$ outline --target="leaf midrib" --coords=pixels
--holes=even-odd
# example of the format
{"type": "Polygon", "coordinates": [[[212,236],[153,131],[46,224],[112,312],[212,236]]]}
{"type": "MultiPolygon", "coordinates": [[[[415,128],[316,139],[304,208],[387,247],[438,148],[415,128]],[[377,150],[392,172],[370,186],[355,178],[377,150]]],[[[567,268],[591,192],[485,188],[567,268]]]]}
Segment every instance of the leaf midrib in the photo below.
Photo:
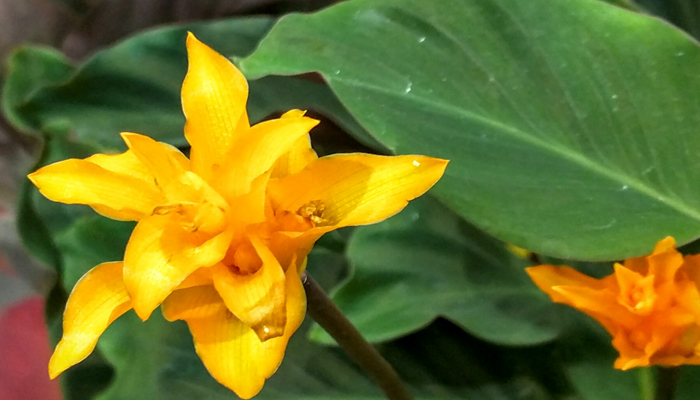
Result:
{"type": "MultiPolygon", "coordinates": [[[[582,154],[574,152],[566,146],[556,147],[525,132],[516,127],[499,122],[470,112],[466,110],[435,99],[428,101],[418,96],[400,96],[396,92],[383,87],[355,80],[342,78],[325,73],[326,78],[332,88],[337,92],[333,82],[343,83],[351,87],[356,86],[379,92],[400,99],[399,101],[412,101],[420,104],[425,109],[436,108],[447,114],[453,114],[471,121],[475,121],[503,132],[513,138],[540,148],[593,172],[597,173],[613,181],[630,188],[668,206],[672,209],[700,223],[700,210],[694,209],[680,199],[668,196],[645,184],[636,178],[605,168],[582,154]]],[[[361,116],[357,114],[356,119],[361,120],[361,116]]]]}

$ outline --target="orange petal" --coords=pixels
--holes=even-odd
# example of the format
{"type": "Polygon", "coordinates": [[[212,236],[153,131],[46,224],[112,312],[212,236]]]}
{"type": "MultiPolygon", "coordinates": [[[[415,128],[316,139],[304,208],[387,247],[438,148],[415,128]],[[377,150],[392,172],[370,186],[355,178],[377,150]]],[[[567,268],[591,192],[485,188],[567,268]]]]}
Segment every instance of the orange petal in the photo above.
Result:
{"type": "Polygon", "coordinates": [[[684,262],[683,269],[688,275],[691,281],[694,282],[695,286],[700,289],[700,254],[696,255],[688,255],[684,257],[684,262]]]}
{"type": "Polygon", "coordinates": [[[323,157],[313,162],[300,172],[288,177],[271,181],[268,188],[268,193],[275,209],[298,212],[312,204],[318,212],[316,225],[337,227],[375,223],[394,215],[406,206],[409,201],[423,194],[441,178],[448,161],[422,156],[400,156],[392,157],[363,154],[345,154],[323,157]]]}
{"type": "Polygon", "coordinates": [[[653,311],[657,295],[654,289],[655,275],[644,276],[617,263],[614,266],[615,270],[615,275],[619,287],[618,302],[632,312],[639,315],[648,315],[653,311]]]}
{"type": "Polygon", "coordinates": [[[250,189],[253,179],[270,170],[278,159],[283,155],[289,152],[295,142],[299,139],[308,136],[308,131],[318,124],[317,120],[305,117],[286,117],[260,123],[252,127],[246,132],[245,136],[238,141],[218,171],[214,186],[226,197],[231,197],[247,193],[250,189]]]}
{"type": "Polygon", "coordinates": [[[223,258],[230,243],[231,235],[229,230],[214,236],[200,232],[193,232],[182,226],[176,215],[155,215],[139,222],[134,230],[126,248],[124,264],[124,281],[132,299],[134,309],[142,320],[147,319],[151,313],[170,293],[198,268],[213,266],[223,258]]]}
{"type": "Polygon", "coordinates": [[[71,366],[76,364],[86,358],[93,350],[100,336],[113,321],[131,308],[130,300],[122,279],[123,262],[112,262],[98,265],[83,276],[75,286],[67,302],[63,322],[63,336],[56,348],[49,363],[49,374],[52,379],[71,366]]]}
{"type": "Polygon", "coordinates": [[[662,285],[667,282],[673,281],[676,273],[683,263],[683,257],[675,248],[673,238],[669,237],[659,243],[654,251],[653,255],[648,256],[649,275],[654,275],[658,285],[662,285]]]}
{"type": "Polygon", "coordinates": [[[42,168],[28,176],[44,196],[54,201],[70,204],[84,204],[90,206],[102,215],[119,220],[138,220],[151,214],[154,208],[164,202],[164,198],[147,169],[139,161],[131,151],[117,155],[109,155],[99,154],[83,160],[71,159],[52,164],[42,168]]]}
{"type": "Polygon", "coordinates": [[[604,289],[605,285],[599,280],[595,279],[583,274],[572,268],[567,266],[558,267],[553,265],[538,265],[540,266],[530,267],[525,269],[526,272],[537,286],[541,290],[548,294],[554,302],[567,302],[567,299],[561,297],[559,293],[551,288],[559,286],[576,286],[587,287],[598,290],[604,289]]]}
{"type": "Polygon", "coordinates": [[[675,248],[676,243],[674,238],[670,236],[659,241],[656,245],[654,249],[652,254],[656,254],[663,253],[669,251],[675,251],[676,247],[675,248]]]}
{"type": "Polygon", "coordinates": [[[203,318],[193,318],[187,319],[194,340],[197,353],[212,376],[218,381],[235,392],[240,398],[247,399],[253,397],[261,390],[266,379],[274,373],[281,362],[289,339],[301,324],[305,313],[305,294],[300,280],[294,268],[289,268],[286,275],[286,300],[287,322],[282,336],[262,342],[251,328],[226,311],[220,311],[215,315],[203,318]]]}
{"type": "Polygon", "coordinates": [[[187,121],[185,127],[185,135],[191,146],[190,158],[193,165],[193,170],[206,179],[211,176],[212,166],[220,162],[223,155],[227,153],[242,132],[248,128],[248,120],[246,112],[246,104],[248,93],[248,85],[244,77],[236,67],[227,59],[196,39],[193,34],[189,33],[187,39],[189,66],[182,88],[182,105],[187,121]]]}
{"type": "Polygon", "coordinates": [[[582,286],[555,286],[551,289],[564,301],[557,301],[571,306],[585,313],[600,322],[606,329],[612,333],[616,330],[612,327],[622,325],[628,327],[632,327],[639,323],[642,317],[635,315],[617,302],[617,297],[614,293],[607,290],[600,290],[582,286]]]}
{"type": "Polygon", "coordinates": [[[214,286],[233,315],[253,329],[262,341],[281,336],[284,332],[286,322],[285,301],[285,272],[270,250],[257,238],[251,236],[251,242],[262,262],[256,273],[243,275],[230,270],[227,266],[220,264],[214,267],[213,276],[214,286]]]}

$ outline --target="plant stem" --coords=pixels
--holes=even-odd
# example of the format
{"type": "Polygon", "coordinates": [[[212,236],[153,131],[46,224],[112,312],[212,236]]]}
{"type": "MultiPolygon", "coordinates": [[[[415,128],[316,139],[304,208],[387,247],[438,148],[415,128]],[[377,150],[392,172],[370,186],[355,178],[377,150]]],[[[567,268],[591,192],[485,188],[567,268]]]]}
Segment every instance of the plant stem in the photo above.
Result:
{"type": "Polygon", "coordinates": [[[655,386],[654,377],[654,367],[644,367],[642,368],[638,368],[639,392],[641,400],[654,400],[654,390],[655,386]]]}
{"type": "Polygon", "coordinates": [[[680,369],[677,367],[659,367],[657,373],[655,396],[655,400],[673,400],[674,395],[679,376],[680,369]]]}
{"type": "Polygon", "coordinates": [[[374,347],[365,340],[359,332],[331,300],[319,285],[306,273],[301,277],[307,296],[307,312],[319,325],[325,329],[350,356],[356,363],[366,370],[390,400],[409,400],[413,399],[407,388],[391,365],[386,361],[374,347]]]}

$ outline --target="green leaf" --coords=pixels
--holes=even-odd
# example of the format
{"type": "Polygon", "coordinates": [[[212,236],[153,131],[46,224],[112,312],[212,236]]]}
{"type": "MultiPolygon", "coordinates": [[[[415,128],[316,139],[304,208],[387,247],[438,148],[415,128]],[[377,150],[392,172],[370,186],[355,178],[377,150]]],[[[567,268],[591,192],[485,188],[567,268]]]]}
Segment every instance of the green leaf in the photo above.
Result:
{"type": "MultiPolygon", "coordinates": [[[[333,296],[334,301],[369,341],[377,342],[385,341],[422,328],[439,316],[444,316],[478,337],[490,341],[510,345],[530,345],[549,341],[559,333],[556,309],[545,294],[538,290],[522,270],[528,263],[509,252],[502,244],[460,221],[458,217],[436,201],[426,197],[412,201],[402,213],[380,224],[358,228],[352,237],[348,246],[347,255],[354,269],[352,276],[333,296]]],[[[324,343],[333,343],[333,339],[318,327],[312,333],[313,338],[324,343]]]]}
{"type": "Polygon", "coordinates": [[[82,276],[95,266],[103,262],[123,260],[124,252],[129,238],[136,223],[112,220],[98,215],[93,216],[86,216],[76,220],[69,228],[57,235],[56,242],[64,261],[63,282],[66,288],[72,288],[82,276]]]}
{"type": "Polygon", "coordinates": [[[240,64],[249,77],[319,71],[350,112],[381,142],[397,154],[420,153],[452,160],[445,176],[433,191],[449,206],[481,228],[505,241],[542,253],[564,258],[617,259],[649,252],[657,240],[671,234],[682,244],[700,236],[700,140],[698,133],[700,96],[700,49],[690,37],[659,20],[597,1],[503,0],[466,1],[442,0],[359,0],[342,3],[315,14],[287,16],[279,21],[255,52],[240,64]]]}
{"type": "MultiPolygon", "coordinates": [[[[396,342],[383,345],[379,349],[410,386],[417,399],[468,399],[472,400],[501,399],[550,399],[547,391],[530,376],[502,363],[495,363],[494,360],[509,359],[514,353],[497,348],[489,348],[482,342],[476,341],[458,329],[450,328],[446,322],[440,321],[427,329],[396,342]],[[488,352],[478,352],[479,348],[487,347],[488,352]]],[[[323,346],[307,341],[302,330],[293,336],[282,364],[276,373],[270,378],[261,392],[256,398],[262,400],[284,398],[294,400],[329,399],[346,400],[378,400],[386,398],[375,385],[340,349],[323,346]]],[[[181,351],[175,363],[178,367],[167,369],[161,378],[168,383],[162,387],[166,395],[186,399],[231,399],[236,398],[206,374],[192,351],[181,351]]]]}
{"type": "MultiPolygon", "coordinates": [[[[72,225],[76,219],[86,215],[96,214],[86,206],[67,205],[53,202],[45,198],[31,182],[25,178],[21,183],[21,189],[18,194],[17,209],[17,229],[23,244],[33,256],[58,271],[61,270],[62,262],[61,255],[55,243],[55,235],[72,225]]],[[[71,158],[82,158],[94,153],[94,148],[76,142],[67,135],[67,127],[60,124],[55,124],[46,128],[51,132],[45,139],[42,153],[33,170],[60,160],[71,158]]]]}
{"type": "Polygon", "coordinates": [[[46,86],[58,84],[68,79],[74,71],[74,67],[70,63],[62,54],[50,48],[25,46],[16,49],[10,56],[8,60],[8,74],[2,92],[2,110],[9,122],[22,131],[32,131],[33,127],[25,118],[19,110],[37,92],[46,86]]]}
{"type": "Polygon", "coordinates": [[[180,87],[187,69],[185,39],[187,30],[193,31],[200,39],[229,54],[245,54],[253,49],[259,39],[269,28],[272,21],[266,18],[253,18],[157,29],[134,37],[98,53],[89,60],[66,82],[37,92],[17,110],[28,124],[38,130],[55,119],[66,119],[70,121],[78,138],[84,141],[107,148],[122,148],[123,144],[118,134],[122,131],[133,131],[146,134],[159,140],[181,145],[186,143],[182,134],[184,121],[179,100],[180,87]]]}
{"type": "MultiPolygon", "coordinates": [[[[250,53],[274,21],[268,18],[241,18],[221,21],[156,29],[133,37],[98,53],[68,77],[61,75],[59,80],[38,79],[39,72],[56,74],[59,55],[44,49],[30,47],[18,52],[11,62],[12,70],[4,96],[12,101],[5,102],[5,111],[12,123],[24,130],[41,130],[45,126],[58,120],[70,122],[78,139],[98,147],[121,150],[124,146],[118,133],[131,130],[179,146],[187,146],[183,133],[184,118],[180,103],[180,90],[187,68],[185,37],[188,30],[194,32],[198,38],[222,53],[232,56],[240,56],[250,53]],[[25,81],[38,81],[29,91],[25,81]]],[[[308,80],[276,77],[250,82],[250,98],[248,106],[251,122],[257,122],[275,112],[282,112],[292,108],[314,109],[330,117],[357,136],[365,144],[378,149],[383,149],[344,109],[338,100],[326,86],[308,80]]]]}

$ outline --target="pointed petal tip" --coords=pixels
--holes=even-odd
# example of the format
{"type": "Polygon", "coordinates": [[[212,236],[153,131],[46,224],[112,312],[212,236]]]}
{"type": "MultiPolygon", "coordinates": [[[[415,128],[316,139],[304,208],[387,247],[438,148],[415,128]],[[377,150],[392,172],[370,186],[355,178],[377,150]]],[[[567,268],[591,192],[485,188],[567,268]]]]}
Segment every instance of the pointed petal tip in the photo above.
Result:
{"type": "Polygon", "coordinates": [[[672,250],[675,250],[676,246],[676,242],[674,238],[672,236],[668,236],[658,241],[654,249],[652,254],[657,254],[672,250]]]}
{"type": "Polygon", "coordinates": [[[139,299],[138,297],[131,293],[129,293],[131,299],[133,310],[142,321],[147,321],[154,310],[157,308],[159,304],[150,304],[151,302],[144,301],[143,299],[139,299]]]}
{"type": "Polygon", "coordinates": [[[195,45],[197,43],[201,43],[191,31],[188,31],[187,34],[186,42],[186,46],[189,48],[191,45],[195,45]]]}
{"type": "Polygon", "coordinates": [[[302,117],[306,114],[306,110],[293,109],[284,113],[280,118],[293,118],[302,117]]]}
{"type": "Polygon", "coordinates": [[[52,356],[49,362],[48,369],[48,373],[51,380],[55,379],[64,371],[69,367],[67,366],[63,366],[58,364],[58,358],[56,355],[57,351],[55,351],[52,356]]]}

